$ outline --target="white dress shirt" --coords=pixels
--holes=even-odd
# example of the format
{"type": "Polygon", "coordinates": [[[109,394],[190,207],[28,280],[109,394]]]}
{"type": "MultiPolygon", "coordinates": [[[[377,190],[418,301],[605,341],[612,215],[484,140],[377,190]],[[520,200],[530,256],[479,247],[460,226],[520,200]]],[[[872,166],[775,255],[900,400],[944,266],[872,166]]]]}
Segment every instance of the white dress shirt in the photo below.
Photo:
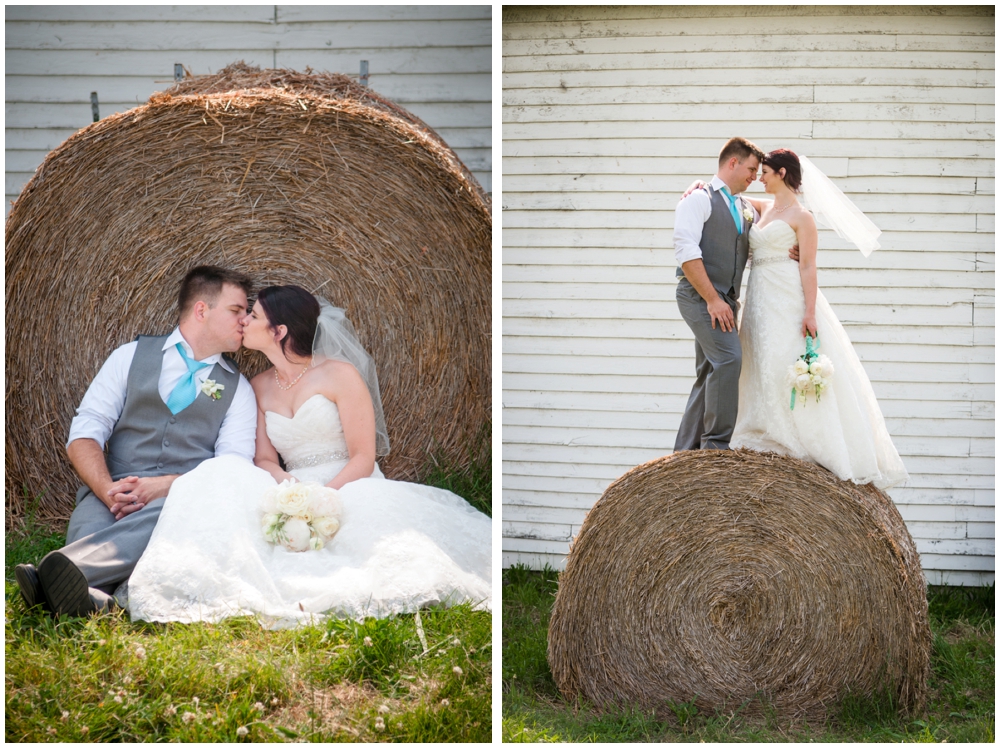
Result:
{"type": "MultiPolygon", "coordinates": [[[[138,343],[134,341],[121,346],[111,353],[87,390],[72,422],[67,443],[83,438],[92,439],[104,448],[122,412],[126,397],[128,374],[138,343]]],[[[252,460],[254,456],[257,419],[256,400],[251,386],[244,376],[240,373],[236,391],[221,425],[215,446],[215,455],[233,454],[252,460]]],[[[176,349],[176,344],[181,343],[189,357],[193,357],[193,350],[176,327],[163,344],[163,360],[158,386],[160,396],[165,404],[175,386],[188,371],[187,365],[176,349]]],[[[214,365],[218,363],[232,373],[233,369],[220,353],[199,361],[210,365],[194,373],[196,385],[199,389],[210,374],[214,365]]]]}
{"type": "MultiPolygon", "coordinates": [[[[704,224],[711,215],[711,199],[707,189],[698,189],[680,201],[675,211],[674,240],[675,259],[678,267],[691,260],[703,258],[700,246],[704,224]]],[[[716,175],[709,183],[716,192],[727,185],[716,175]]],[[[749,202],[741,201],[754,212],[755,221],[760,216],[749,202]]],[[[740,201],[736,206],[740,209],[740,201]]]]}

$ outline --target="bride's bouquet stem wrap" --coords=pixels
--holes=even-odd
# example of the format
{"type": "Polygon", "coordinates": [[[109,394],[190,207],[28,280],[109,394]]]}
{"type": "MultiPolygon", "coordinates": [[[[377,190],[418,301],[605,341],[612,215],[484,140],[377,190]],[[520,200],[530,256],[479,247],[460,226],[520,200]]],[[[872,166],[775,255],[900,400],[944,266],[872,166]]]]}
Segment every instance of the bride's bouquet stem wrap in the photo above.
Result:
{"type": "Polygon", "coordinates": [[[744,450],[697,450],[681,452],[638,466],[611,484],[590,512],[572,546],[560,583],[549,625],[548,658],[556,684],[567,698],[582,696],[601,707],[636,706],[670,716],[669,704],[694,703],[701,712],[773,713],[783,719],[823,719],[847,693],[866,697],[888,692],[903,712],[919,713],[925,704],[931,643],[924,577],[913,541],[891,499],[873,486],[843,482],[821,467],[788,457],[744,450]]]}
{"type": "MultiPolygon", "coordinates": [[[[346,76],[285,70],[262,70],[236,63],[214,75],[186,79],[134,109],[110,115],[76,132],[47,156],[12,207],[6,223],[6,477],[9,525],[25,512],[24,504],[40,496],[39,519],[68,518],[79,480],[66,458],[65,442],[71,420],[88,385],[112,350],[142,334],[164,334],[176,324],[176,297],[181,278],[195,264],[223,265],[250,275],[260,286],[295,283],[343,308],[376,363],[391,450],[379,464],[388,478],[418,480],[435,454],[459,467],[480,456],[468,454],[490,418],[492,224],[489,198],[446,143],[418,118],[346,76]]],[[[251,377],[268,365],[262,355],[243,353],[236,357],[244,374],[251,377]]]]}

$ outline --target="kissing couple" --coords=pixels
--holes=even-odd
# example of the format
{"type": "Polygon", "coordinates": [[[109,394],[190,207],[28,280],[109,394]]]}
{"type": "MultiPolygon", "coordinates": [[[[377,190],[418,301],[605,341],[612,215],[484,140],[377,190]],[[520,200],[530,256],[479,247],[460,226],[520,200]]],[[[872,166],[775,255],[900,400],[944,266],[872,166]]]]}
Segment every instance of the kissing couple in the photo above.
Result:
{"type": "Polygon", "coordinates": [[[842,325],[817,285],[818,220],[858,247],[866,257],[879,246],[876,240],[880,232],[809,159],[784,148],[765,154],[749,140],[731,138],[720,151],[717,174],[709,183],[695,182],[676,208],[674,238],[678,282],[676,296],[680,313],[695,336],[696,378],[676,438],[674,450],[744,448],[787,455],[819,464],[843,480],[885,488],[904,482],[908,475],[890,437],[869,380],[842,325]],[[759,177],[770,200],[747,198],[742,193],[759,177]],[[745,305],[739,315],[740,287],[748,260],[752,261],[745,305]]]}
{"type": "Polygon", "coordinates": [[[187,273],[178,289],[178,326],[167,335],[141,336],[113,351],[83,397],[68,434],[67,455],[82,480],[64,547],[14,571],[26,606],[42,606],[54,614],[81,615],[126,605],[133,620],[194,622],[253,614],[267,627],[289,627],[327,616],[360,618],[416,611],[425,606],[467,602],[488,609],[491,596],[491,520],[460,497],[445,490],[384,478],[375,459],[390,451],[375,366],[343,310],[295,285],[265,287],[248,313],[252,281],[241,273],[215,266],[197,266],[187,273]],[[269,542],[262,528],[262,500],[278,486],[297,482],[336,489],[341,507],[340,530],[320,549],[300,552],[269,542]],[[242,346],[263,352],[272,366],[248,382],[229,356],[242,346]]]}

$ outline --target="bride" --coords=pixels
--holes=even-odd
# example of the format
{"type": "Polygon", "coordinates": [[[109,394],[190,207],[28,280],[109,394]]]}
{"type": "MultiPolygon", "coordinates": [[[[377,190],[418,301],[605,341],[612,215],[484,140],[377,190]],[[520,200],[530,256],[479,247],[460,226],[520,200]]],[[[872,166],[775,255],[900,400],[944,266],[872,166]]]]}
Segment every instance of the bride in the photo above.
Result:
{"type": "Polygon", "coordinates": [[[442,489],[384,479],[375,460],[389,449],[374,365],[341,310],[295,286],[271,286],[261,291],[251,313],[244,320],[244,347],[262,351],[274,366],[251,380],[259,408],[255,464],[231,455],[212,459],[174,481],[149,544],[128,582],[128,605],[133,621],[217,621],[225,617],[253,614],[267,627],[288,627],[327,615],[356,618],[418,611],[422,607],[469,602],[481,610],[491,607],[491,520],[458,496],[442,489]],[[340,531],[319,551],[292,552],[266,541],[261,526],[261,496],[283,480],[314,481],[338,490],[342,506],[340,531]]]}
{"type": "Polygon", "coordinates": [[[804,200],[843,236],[855,242],[866,255],[879,246],[874,239],[880,232],[812,163],[789,150],[779,149],[764,156],[760,180],[773,201],[748,199],[761,216],[750,228],[749,240],[752,262],[746,300],[738,330],[744,359],[739,382],[739,410],[730,447],[777,452],[820,464],[842,479],[860,484],[871,483],[883,489],[907,480],[907,473],[889,435],[868,378],[845,331],[817,285],[816,265],[817,231],[813,214],[800,204],[797,195],[802,186],[804,200]],[[805,335],[819,339],[819,352],[830,358],[835,368],[830,387],[817,402],[814,396],[799,399],[792,409],[786,371],[805,351],[805,335]],[[789,258],[789,247],[799,244],[799,264],[789,258]]]}

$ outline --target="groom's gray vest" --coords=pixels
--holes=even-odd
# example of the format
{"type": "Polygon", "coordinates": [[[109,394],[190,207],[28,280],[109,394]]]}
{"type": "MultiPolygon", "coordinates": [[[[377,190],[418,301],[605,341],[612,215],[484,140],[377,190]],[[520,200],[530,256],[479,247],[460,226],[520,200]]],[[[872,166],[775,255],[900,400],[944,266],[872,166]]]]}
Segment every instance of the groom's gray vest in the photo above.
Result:
{"type": "Polygon", "coordinates": [[[215,456],[215,445],[223,419],[231,404],[239,381],[239,374],[230,372],[217,363],[208,377],[224,386],[218,400],[200,393],[191,405],[174,415],[161,398],[158,385],[163,359],[163,346],[167,336],[140,336],[128,375],[126,398],[122,412],[108,441],[107,464],[113,481],[133,474],[139,477],[187,473],[205,460],[215,456]]]}
{"type": "MultiPolygon", "coordinates": [[[[711,204],[711,213],[703,228],[700,244],[703,263],[710,281],[721,296],[730,298],[735,301],[739,298],[742,278],[749,254],[749,230],[750,222],[744,221],[744,232],[740,234],[737,228],[725,196],[708,185],[706,189],[709,193],[711,204]]],[[[685,278],[682,268],[678,265],[676,273],[678,278],[685,278]]],[[[737,199],[737,207],[742,212],[743,202],[737,199]]]]}

